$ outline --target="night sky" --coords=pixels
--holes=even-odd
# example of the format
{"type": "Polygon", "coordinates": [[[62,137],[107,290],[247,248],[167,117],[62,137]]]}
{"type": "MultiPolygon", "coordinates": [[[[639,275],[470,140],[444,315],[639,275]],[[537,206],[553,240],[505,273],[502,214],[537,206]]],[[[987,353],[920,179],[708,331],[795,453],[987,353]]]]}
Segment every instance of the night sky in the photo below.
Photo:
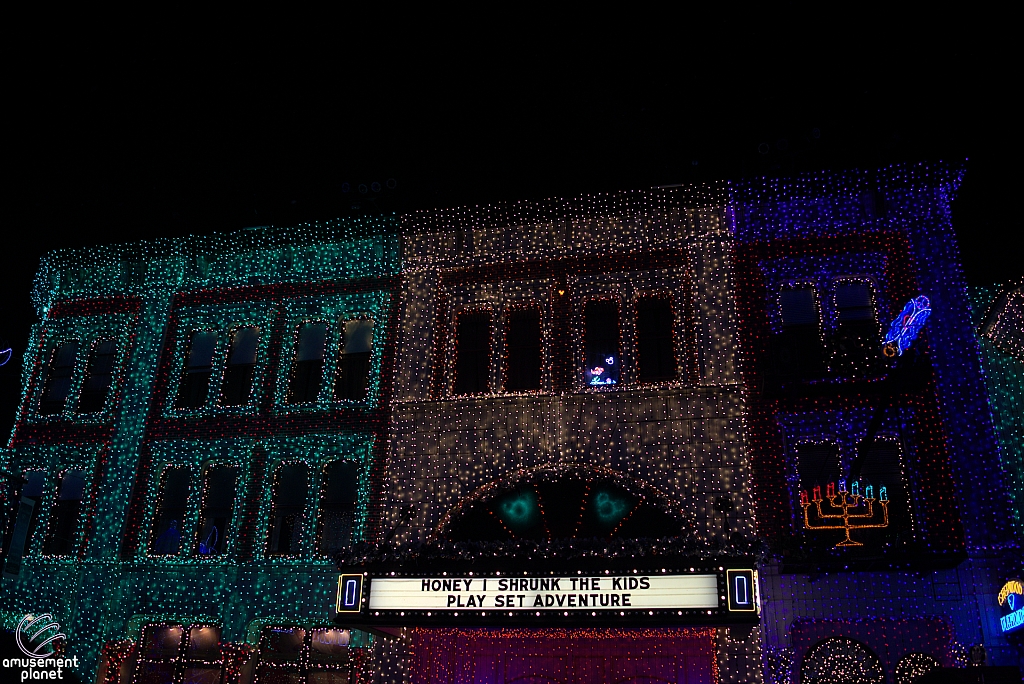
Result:
{"type": "Polygon", "coordinates": [[[7,185],[2,263],[5,291],[0,304],[0,337],[14,348],[15,358],[0,370],[0,430],[7,436],[20,392],[21,355],[35,315],[28,296],[39,257],[48,250],[166,236],[228,231],[254,225],[288,225],[343,216],[641,188],[656,185],[918,161],[970,159],[953,215],[969,283],[990,284],[1024,276],[1020,220],[1015,211],[1020,135],[1010,44],[988,35],[969,42],[956,26],[944,31],[887,23],[888,31],[823,32],[752,22],[745,28],[722,24],[645,37],[627,27],[576,41],[564,35],[425,39],[410,44],[381,32],[289,46],[257,41],[229,50],[204,41],[64,44],[9,55],[5,90],[7,185]]]}

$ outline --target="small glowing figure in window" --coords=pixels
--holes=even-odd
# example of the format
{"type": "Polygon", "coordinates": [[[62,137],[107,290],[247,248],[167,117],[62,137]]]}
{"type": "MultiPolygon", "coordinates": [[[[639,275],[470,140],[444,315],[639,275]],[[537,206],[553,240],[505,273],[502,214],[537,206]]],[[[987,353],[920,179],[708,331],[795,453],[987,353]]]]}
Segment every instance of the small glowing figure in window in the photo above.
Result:
{"type": "MultiPolygon", "coordinates": [[[[588,373],[590,376],[589,385],[594,386],[615,385],[617,381],[611,372],[612,369],[601,366],[596,366],[592,368],[588,368],[588,373]]],[[[607,366],[614,366],[615,362],[614,356],[604,358],[607,366]]]]}

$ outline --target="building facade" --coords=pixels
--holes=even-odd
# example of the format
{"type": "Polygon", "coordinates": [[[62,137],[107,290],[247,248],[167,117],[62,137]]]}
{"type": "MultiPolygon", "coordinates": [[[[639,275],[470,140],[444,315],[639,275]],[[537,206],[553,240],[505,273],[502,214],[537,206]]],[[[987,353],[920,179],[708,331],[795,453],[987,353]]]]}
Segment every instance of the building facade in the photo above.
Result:
{"type": "Polygon", "coordinates": [[[910,682],[930,669],[981,661],[1014,666],[1021,651],[1000,628],[1000,588],[1022,573],[1008,494],[1016,481],[1004,478],[948,216],[959,167],[908,166],[891,169],[515,203],[50,254],[43,262],[33,296],[41,317],[25,357],[25,398],[5,456],[4,621],[14,633],[29,614],[49,611],[67,635],[64,651],[83,658],[82,679],[129,682],[803,682],[844,675],[863,682],[910,682]]]}

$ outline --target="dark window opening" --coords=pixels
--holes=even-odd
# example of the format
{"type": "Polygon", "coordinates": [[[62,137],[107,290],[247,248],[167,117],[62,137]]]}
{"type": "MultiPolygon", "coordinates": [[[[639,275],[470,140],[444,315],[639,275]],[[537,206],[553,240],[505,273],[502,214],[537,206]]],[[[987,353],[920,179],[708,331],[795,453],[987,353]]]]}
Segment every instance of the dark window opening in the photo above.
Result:
{"type": "Polygon", "coordinates": [[[856,474],[862,494],[868,485],[872,486],[875,497],[881,499],[883,486],[888,503],[889,524],[887,528],[870,529],[860,533],[863,541],[870,544],[873,540],[876,544],[909,542],[912,530],[910,498],[904,480],[900,446],[898,442],[888,439],[877,439],[866,451],[858,473],[851,472],[851,480],[856,474]]]}
{"type": "Polygon", "coordinates": [[[331,627],[307,629],[293,626],[270,626],[265,628],[260,638],[256,668],[256,681],[280,683],[307,682],[311,684],[348,684],[350,680],[349,659],[350,631],[331,627]]]}
{"type": "Polygon", "coordinates": [[[144,630],[135,680],[141,684],[170,684],[180,682],[195,684],[220,684],[223,680],[223,660],[220,649],[221,631],[219,627],[208,625],[196,625],[184,626],[179,624],[165,625],[147,625],[144,630]]]}
{"type": "Polygon", "coordinates": [[[355,520],[355,509],[358,478],[358,468],[355,462],[338,460],[329,464],[325,471],[325,491],[320,503],[317,539],[318,552],[322,554],[330,554],[341,548],[351,544],[355,520]]]}
{"type": "Polygon", "coordinates": [[[269,555],[293,555],[301,552],[301,545],[308,485],[308,469],[304,463],[282,464],[277,470],[274,480],[269,547],[269,555]]]}
{"type": "Polygon", "coordinates": [[[292,368],[291,379],[288,398],[288,403],[311,403],[317,401],[323,381],[324,364],[327,336],[327,323],[304,323],[300,329],[296,353],[292,368]]]}
{"type": "Polygon", "coordinates": [[[175,407],[181,409],[193,409],[201,407],[206,403],[212,370],[212,362],[215,349],[216,337],[215,333],[208,331],[193,333],[189,343],[189,349],[186,362],[182,372],[181,382],[175,407]]]}
{"type": "Polygon", "coordinates": [[[51,555],[65,555],[73,552],[82,510],[82,503],[86,481],[86,473],[79,470],[69,470],[62,479],[57,500],[52,511],[47,538],[44,547],[44,553],[51,555]]]}
{"type": "Polygon", "coordinates": [[[454,394],[459,395],[486,393],[489,389],[490,363],[491,349],[490,338],[491,316],[490,312],[471,312],[458,314],[456,325],[456,361],[454,394]]]}
{"type": "Polygon", "coordinates": [[[39,409],[40,415],[50,415],[59,414],[64,410],[67,398],[70,392],[73,372],[77,357],[78,347],[77,340],[63,344],[53,351],[47,373],[39,409]]]}
{"type": "Polygon", "coordinates": [[[235,499],[238,467],[229,465],[213,465],[206,470],[202,505],[198,530],[197,547],[199,555],[219,555],[225,553],[227,546],[227,535],[231,523],[235,499]]]}
{"type": "Polygon", "coordinates": [[[585,344],[586,365],[585,377],[587,384],[593,386],[615,385],[619,383],[620,367],[620,339],[619,308],[617,302],[608,300],[595,300],[586,303],[584,310],[585,344]]]}
{"type": "Polygon", "coordinates": [[[662,297],[645,297],[638,300],[636,322],[637,344],[638,378],[643,382],[675,379],[677,374],[673,341],[673,318],[670,299],[662,297]]]}
{"type": "Polygon", "coordinates": [[[45,482],[45,472],[40,470],[31,470],[24,473],[25,482],[22,487],[16,514],[3,538],[3,557],[6,561],[6,571],[14,575],[19,572],[22,559],[30,550],[33,536],[39,517],[45,482]]]}
{"type": "Polygon", "coordinates": [[[78,413],[95,413],[102,410],[112,383],[116,348],[116,341],[109,340],[102,340],[95,344],[90,353],[78,406],[78,413]]]}
{"type": "Polygon", "coordinates": [[[811,493],[815,487],[820,487],[823,497],[827,491],[828,484],[838,482],[842,475],[840,459],[837,446],[833,444],[821,444],[803,443],[797,447],[797,467],[799,479],[799,490],[811,493]]]}
{"type": "Polygon", "coordinates": [[[881,333],[876,317],[870,284],[863,282],[841,282],[836,285],[835,295],[836,313],[836,327],[833,337],[833,353],[832,366],[833,371],[841,375],[858,376],[868,375],[880,370],[881,353],[881,333]]]}
{"type": "Polygon", "coordinates": [[[541,380],[541,341],[540,312],[536,307],[511,311],[506,321],[507,366],[506,370],[505,389],[509,391],[539,390],[541,380]]]}
{"type": "Polygon", "coordinates": [[[820,319],[815,289],[809,286],[783,287],[780,293],[780,307],[782,331],[772,339],[775,370],[782,379],[812,379],[824,375],[824,351],[820,325],[820,319]]]}
{"type": "Polygon", "coordinates": [[[156,555],[178,555],[181,551],[182,531],[187,504],[189,485],[189,470],[183,467],[168,467],[163,472],[157,494],[157,503],[151,537],[151,554],[156,555]]]}
{"type": "Polygon", "coordinates": [[[256,364],[256,358],[259,336],[257,329],[253,327],[244,327],[236,329],[232,334],[230,350],[227,358],[222,391],[222,401],[224,405],[231,406],[242,405],[248,402],[252,387],[256,364]]]}
{"type": "Polygon", "coordinates": [[[335,400],[345,400],[363,401],[366,397],[371,367],[371,356],[374,324],[372,320],[355,319],[344,322],[343,335],[335,388],[335,400]]]}

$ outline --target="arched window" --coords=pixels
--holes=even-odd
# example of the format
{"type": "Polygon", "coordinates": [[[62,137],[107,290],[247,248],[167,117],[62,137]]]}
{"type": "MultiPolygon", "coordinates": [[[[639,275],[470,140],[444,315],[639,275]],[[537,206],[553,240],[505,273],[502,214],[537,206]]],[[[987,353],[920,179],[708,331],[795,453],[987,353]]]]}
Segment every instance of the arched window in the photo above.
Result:
{"type": "Polygon", "coordinates": [[[817,294],[813,286],[804,284],[788,285],[782,287],[779,293],[781,332],[772,339],[772,355],[775,373],[783,380],[810,379],[824,375],[824,352],[817,294]]]}
{"type": "Polygon", "coordinates": [[[800,684],[814,684],[827,682],[838,684],[884,684],[885,680],[884,670],[877,656],[861,643],[845,637],[830,637],[812,647],[804,656],[800,671],[800,684]]]}
{"type": "Polygon", "coordinates": [[[39,407],[39,414],[44,415],[50,415],[59,414],[64,410],[67,398],[70,392],[73,373],[78,351],[78,341],[70,341],[59,346],[53,351],[47,369],[43,392],[39,407]]]}
{"type": "Polygon", "coordinates": [[[353,530],[357,487],[358,468],[356,462],[339,460],[331,463],[324,470],[324,492],[320,503],[317,536],[317,551],[322,554],[329,554],[351,543],[353,530]]]}
{"type": "Polygon", "coordinates": [[[20,500],[10,535],[4,535],[3,540],[4,545],[3,556],[7,560],[3,570],[9,574],[19,574],[23,556],[27,554],[31,547],[31,541],[39,517],[40,505],[44,492],[45,478],[45,472],[41,470],[29,470],[24,473],[25,482],[22,488],[20,500]]]}
{"type": "Polygon", "coordinates": [[[926,674],[942,667],[941,663],[935,658],[929,655],[922,653],[912,653],[903,657],[897,664],[895,669],[896,679],[896,684],[913,684],[926,674]]]}
{"type": "Polygon", "coordinates": [[[268,551],[270,555],[292,555],[300,553],[304,522],[308,483],[308,466],[304,463],[286,463],[279,466],[275,474],[273,483],[271,520],[268,551]]]}
{"type": "Polygon", "coordinates": [[[151,554],[156,555],[178,555],[181,551],[182,530],[186,511],[189,486],[189,471],[186,467],[177,466],[164,469],[160,481],[151,536],[151,554]]]}
{"type": "Polygon", "coordinates": [[[323,381],[327,328],[326,323],[320,322],[303,323],[299,331],[296,353],[292,365],[288,397],[288,403],[309,403],[317,401],[323,381]]]}
{"type": "Polygon", "coordinates": [[[584,329],[586,368],[584,376],[587,384],[593,386],[616,385],[619,381],[621,361],[619,307],[617,302],[609,300],[595,300],[587,302],[584,308],[584,329]]]}
{"type": "Polygon", "coordinates": [[[65,555],[74,551],[86,481],[86,473],[80,470],[69,470],[64,475],[61,482],[57,499],[51,513],[47,538],[44,547],[44,554],[65,555]]]}
{"type": "Polygon", "coordinates": [[[506,357],[505,386],[506,391],[540,390],[541,374],[541,342],[540,311],[536,306],[527,308],[511,310],[506,318],[505,327],[506,357]]]}
{"type": "Polygon", "coordinates": [[[90,352],[78,405],[78,413],[99,413],[103,408],[112,382],[116,352],[116,341],[111,339],[104,339],[96,342],[90,352]]]}
{"type": "Polygon", "coordinates": [[[252,387],[254,377],[259,334],[255,327],[243,327],[237,329],[232,333],[230,350],[227,359],[222,389],[222,404],[229,406],[242,405],[248,402],[252,387]]]}
{"type": "Polygon", "coordinates": [[[224,553],[227,547],[227,535],[231,523],[236,492],[238,468],[232,465],[218,464],[207,468],[205,473],[199,525],[197,529],[198,536],[196,546],[197,552],[201,555],[219,555],[224,553]]]}
{"type": "Polygon", "coordinates": [[[346,320],[343,325],[343,336],[335,386],[335,400],[350,400],[363,401],[366,397],[371,365],[371,357],[374,321],[367,319],[346,320]]]}
{"type": "Polygon", "coordinates": [[[202,407],[207,401],[213,358],[216,342],[216,334],[210,331],[197,331],[192,334],[189,345],[189,349],[185,365],[182,370],[182,374],[177,401],[174,407],[188,409],[202,407]]]}
{"type": "Polygon", "coordinates": [[[881,331],[877,319],[872,288],[869,283],[861,281],[839,281],[835,287],[835,315],[836,325],[833,337],[833,353],[831,364],[833,372],[848,376],[861,376],[870,374],[877,366],[881,358],[881,331]]]}

